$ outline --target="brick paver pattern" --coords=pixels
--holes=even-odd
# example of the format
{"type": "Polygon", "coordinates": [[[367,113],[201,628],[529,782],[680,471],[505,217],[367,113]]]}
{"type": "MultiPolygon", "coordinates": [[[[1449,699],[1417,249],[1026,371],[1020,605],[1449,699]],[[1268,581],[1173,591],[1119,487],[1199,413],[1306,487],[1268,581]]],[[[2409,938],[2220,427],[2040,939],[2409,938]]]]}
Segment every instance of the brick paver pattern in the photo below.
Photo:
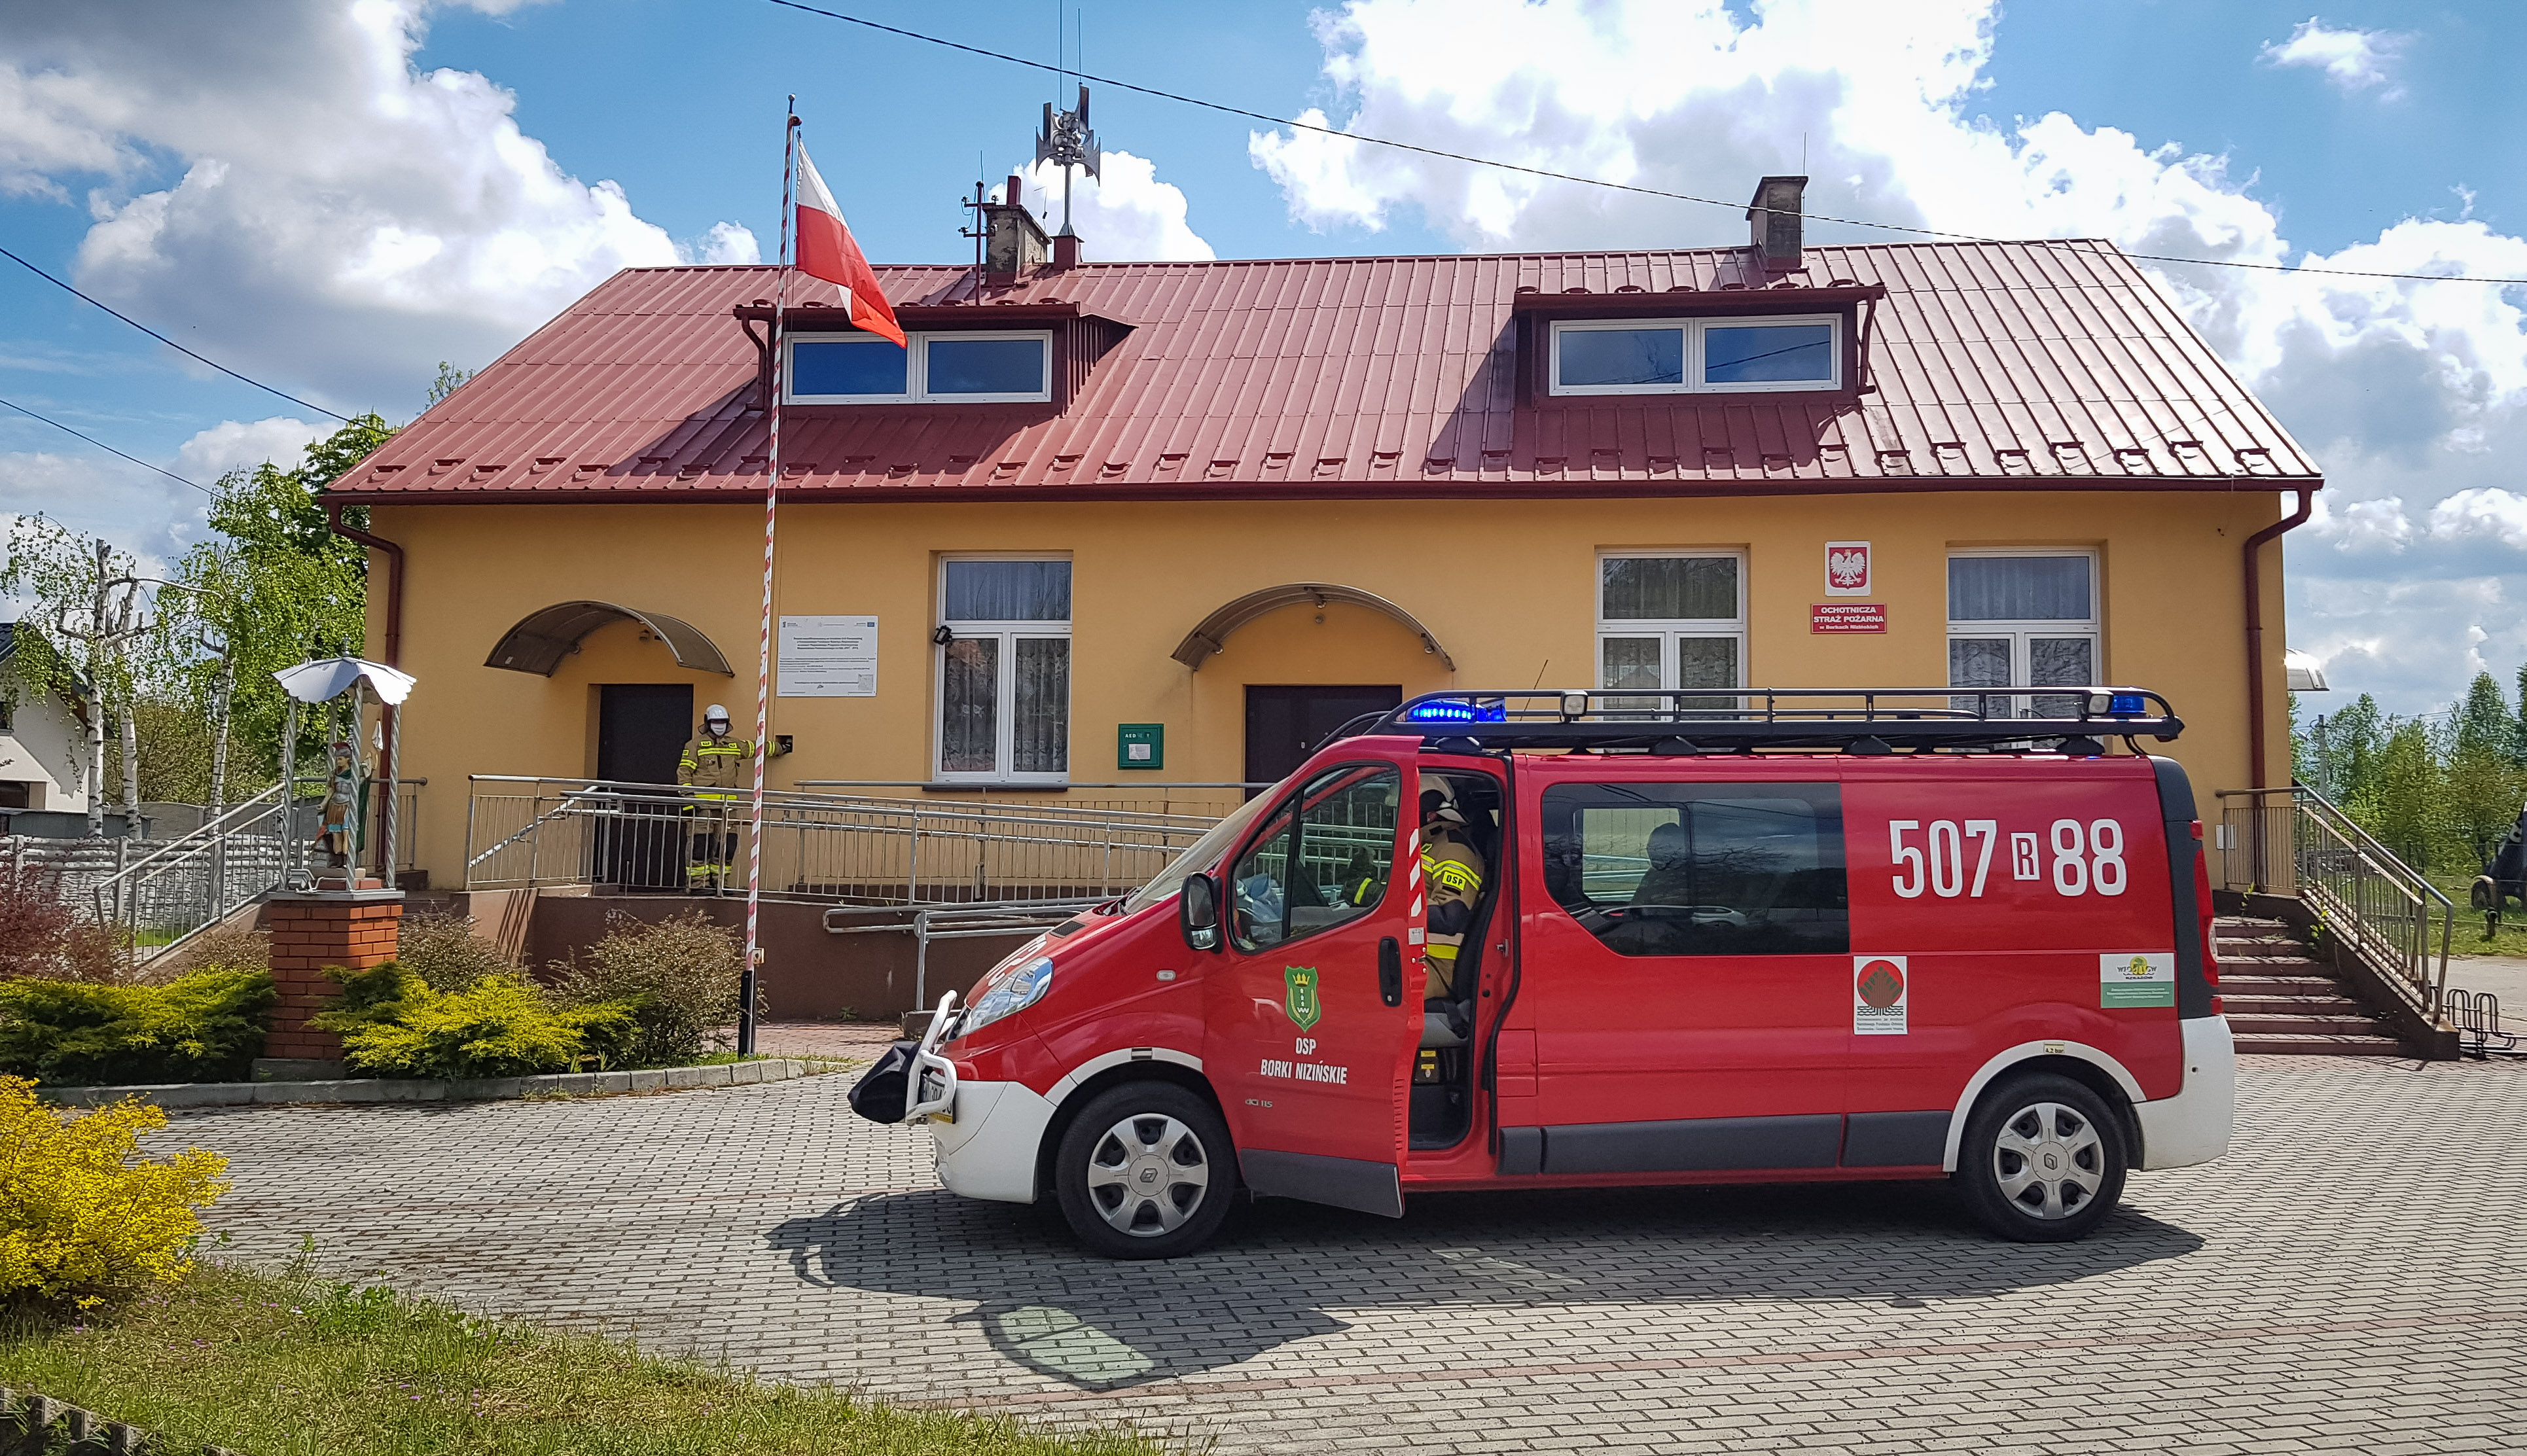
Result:
{"type": "Polygon", "coordinates": [[[1107,1263],[1077,1251],[1051,1210],[961,1201],[935,1186],[925,1135],[852,1118],[843,1074],[760,1087],[557,1103],[226,1110],[181,1116],[167,1135],[230,1153],[237,1187],[211,1220],[246,1257],[284,1258],[312,1233],[323,1266],[490,1310],[595,1327],[792,1379],[839,1381],[890,1399],[988,1406],[1053,1422],[1121,1422],[1225,1452],[1430,1451],[2516,1452],[2527,1438],[2527,1066],[2261,1057],[2243,1063],[2240,1138],[2221,1164],[2133,1176],[2123,1210],[2086,1243],[2035,1247],[1987,1240],[1936,1183],[1420,1196],[1400,1222],[1275,1200],[1239,1211],[1210,1252],[1170,1263],[1107,1263]]]}

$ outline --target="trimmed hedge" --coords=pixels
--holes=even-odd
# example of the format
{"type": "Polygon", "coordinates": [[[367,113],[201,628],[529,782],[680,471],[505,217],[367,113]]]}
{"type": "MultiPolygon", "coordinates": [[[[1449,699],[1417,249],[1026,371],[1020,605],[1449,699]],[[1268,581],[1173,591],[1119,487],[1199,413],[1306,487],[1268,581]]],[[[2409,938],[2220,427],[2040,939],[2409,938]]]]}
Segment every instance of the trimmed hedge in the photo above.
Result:
{"type": "Polygon", "coordinates": [[[0,980],[0,1074],[29,1077],[44,1083],[104,1085],[243,1080],[261,1050],[276,990],[268,971],[220,967],[198,971],[155,987],[43,979],[0,980]]]}

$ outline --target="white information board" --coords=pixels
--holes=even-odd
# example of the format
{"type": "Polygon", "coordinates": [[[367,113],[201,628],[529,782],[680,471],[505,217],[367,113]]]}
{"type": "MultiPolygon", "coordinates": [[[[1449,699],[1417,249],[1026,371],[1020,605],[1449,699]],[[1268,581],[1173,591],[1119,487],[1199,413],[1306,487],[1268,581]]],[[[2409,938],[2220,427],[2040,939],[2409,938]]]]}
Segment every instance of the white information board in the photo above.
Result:
{"type": "Polygon", "coordinates": [[[873,697],[877,695],[877,617],[869,616],[812,615],[779,617],[777,696],[787,698],[873,697]]]}

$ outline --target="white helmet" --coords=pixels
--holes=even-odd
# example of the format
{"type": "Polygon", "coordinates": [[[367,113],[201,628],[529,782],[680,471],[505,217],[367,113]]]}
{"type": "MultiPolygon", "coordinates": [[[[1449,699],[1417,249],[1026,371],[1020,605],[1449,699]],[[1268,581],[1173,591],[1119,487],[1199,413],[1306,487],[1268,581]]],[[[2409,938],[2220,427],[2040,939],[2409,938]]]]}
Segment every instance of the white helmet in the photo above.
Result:
{"type": "Polygon", "coordinates": [[[724,704],[712,703],[705,708],[702,716],[705,723],[716,722],[724,724],[730,722],[730,713],[724,704]]]}

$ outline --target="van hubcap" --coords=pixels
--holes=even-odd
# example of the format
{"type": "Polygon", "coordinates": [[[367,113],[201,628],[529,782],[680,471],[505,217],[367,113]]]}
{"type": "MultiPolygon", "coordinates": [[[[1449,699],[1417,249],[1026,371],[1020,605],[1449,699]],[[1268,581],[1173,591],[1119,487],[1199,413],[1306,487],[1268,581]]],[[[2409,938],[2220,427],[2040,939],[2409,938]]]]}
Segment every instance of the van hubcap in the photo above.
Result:
{"type": "Polygon", "coordinates": [[[2067,1218],[2089,1205],[2105,1176],[2104,1146],[2094,1126],[2078,1110],[2048,1101],[2022,1108],[2002,1123],[1993,1152],[1994,1172],[2003,1195],[2017,1208],[2035,1219],[2053,1220],[2067,1218]]]}
{"type": "Polygon", "coordinates": [[[1210,1167],[1204,1146],[1191,1127],[1170,1117],[1156,1114],[1133,1116],[1115,1123],[1093,1145],[1086,1179],[1089,1198],[1108,1223],[1126,1234],[1148,1238],[1175,1230],[1197,1212],[1208,1190],[1210,1167]]]}

